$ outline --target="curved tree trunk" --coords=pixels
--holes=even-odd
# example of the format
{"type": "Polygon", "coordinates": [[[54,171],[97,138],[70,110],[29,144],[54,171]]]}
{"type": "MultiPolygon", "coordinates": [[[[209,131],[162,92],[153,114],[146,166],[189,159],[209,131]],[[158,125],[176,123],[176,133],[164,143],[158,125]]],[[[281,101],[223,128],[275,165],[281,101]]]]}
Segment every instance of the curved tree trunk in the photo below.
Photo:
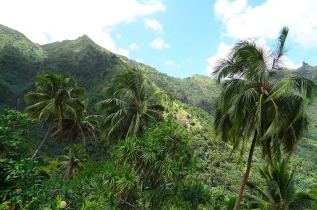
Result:
{"type": "Polygon", "coordinates": [[[250,172],[252,160],[254,150],[256,141],[257,139],[257,131],[255,131],[251,146],[250,150],[247,164],[247,168],[243,179],[242,182],[239,193],[234,209],[234,210],[238,210],[241,202],[242,200],[243,193],[245,188],[245,186],[247,182],[250,172]]]}
{"type": "Polygon", "coordinates": [[[51,131],[51,127],[49,127],[44,138],[41,143],[38,147],[33,154],[31,158],[34,159],[34,157],[35,157],[39,150],[42,146],[46,140],[48,136],[48,135],[50,132],[51,131]]]}

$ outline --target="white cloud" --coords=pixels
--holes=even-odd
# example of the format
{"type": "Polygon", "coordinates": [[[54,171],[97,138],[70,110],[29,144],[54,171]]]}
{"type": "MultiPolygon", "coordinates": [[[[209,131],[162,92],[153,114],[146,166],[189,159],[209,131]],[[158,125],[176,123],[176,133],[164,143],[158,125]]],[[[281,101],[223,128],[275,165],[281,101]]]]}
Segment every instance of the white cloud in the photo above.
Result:
{"type": "Polygon", "coordinates": [[[155,49],[159,49],[170,48],[170,45],[165,43],[163,39],[162,38],[158,38],[154,40],[150,43],[150,47],[155,49]]]}
{"type": "Polygon", "coordinates": [[[141,46],[135,43],[132,43],[129,47],[129,49],[134,50],[140,49],[141,46]]]}
{"type": "Polygon", "coordinates": [[[34,0],[25,1],[25,0],[1,1],[1,8],[3,8],[0,14],[0,23],[23,33],[31,40],[40,44],[46,44],[47,40],[44,34],[51,34],[51,41],[59,41],[67,39],[75,39],[81,35],[86,34],[98,44],[116,53],[116,47],[108,29],[114,29],[116,25],[122,22],[130,22],[139,17],[143,17],[166,9],[161,0],[150,0],[146,1],[128,0],[105,1],[95,0],[85,1],[87,0],[56,0],[52,1],[34,0]]]}
{"type": "Polygon", "coordinates": [[[290,69],[297,69],[297,68],[301,67],[302,64],[300,63],[296,64],[291,61],[288,57],[284,56],[282,59],[282,61],[284,64],[284,66],[290,69]]]}
{"type": "Polygon", "coordinates": [[[180,65],[175,63],[174,61],[170,60],[166,60],[164,63],[165,66],[169,67],[176,68],[180,67],[180,65]]]}
{"type": "Polygon", "coordinates": [[[226,21],[232,18],[232,17],[236,17],[238,15],[243,11],[244,11],[247,6],[247,0],[236,0],[232,2],[230,2],[226,0],[219,0],[215,3],[214,8],[215,12],[218,18],[223,19],[226,21]]]}
{"type": "Polygon", "coordinates": [[[232,46],[226,44],[222,42],[221,42],[217,49],[217,51],[216,55],[212,56],[211,58],[207,58],[207,62],[209,63],[207,67],[206,68],[206,73],[210,75],[214,70],[215,66],[216,67],[218,60],[222,58],[226,58],[226,57],[230,51],[230,50],[232,46]]]}
{"type": "Polygon", "coordinates": [[[128,57],[129,55],[129,50],[127,49],[119,48],[117,53],[123,56],[128,57]]]}
{"type": "Polygon", "coordinates": [[[162,27],[162,23],[161,25],[157,20],[145,19],[145,28],[147,29],[151,29],[159,33],[162,33],[163,25],[162,27]]]}
{"type": "Polygon", "coordinates": [[[251,37],[259,37],[273,39],[277,37],[280,31],[283,26],[288,26],[290,29],[289,39],[290,39],[298,43],[305,48],[317,48],[317,1],[315,0],[305,0],[301,1],[291,0],[268,0],[259,6],[253,7],[247,5],[247,0],[236,0],[232,1],[226,0],[218,0],[214,6],[215,15],[223,21],[225,29],[224,35],[236,39],[243,39],[251,37]]]}

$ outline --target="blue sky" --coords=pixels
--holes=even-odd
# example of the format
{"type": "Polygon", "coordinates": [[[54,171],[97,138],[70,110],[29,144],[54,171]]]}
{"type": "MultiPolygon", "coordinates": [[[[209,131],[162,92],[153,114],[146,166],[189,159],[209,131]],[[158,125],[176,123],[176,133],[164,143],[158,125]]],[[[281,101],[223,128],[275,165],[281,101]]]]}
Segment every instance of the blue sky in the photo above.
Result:
{"type": "Polygon", "coordinates": [[[98,44],[112,51],[126,56],[132,59],[154,67],[158,70],[169,75],[183,78],[198,74],[209,75],[218,59],[226,55],[232,45],[239,39],[255,37],[264,45],[273,46],[280,30],[284,25],[289,26],[290,32],[287,43],[288,51],[285,61],[286,65],[292,68],[299,67],[302,61],[317,66],[317,0],[311,0],[198,0],[194,1],[174,0],[118,0],[114,1],[108,0],[103,1],[93,0],[88,1],[78,0],[61,1],[35,0],[26,1],[20,0],[2,2],[6,10],[0,14],[0,23],[20,31],[33,41],[41,44],[68,39],[75,39],[83,34],[87,34],[98,44]],[[20,5],[17,9],[16,5],[20,5]]]}

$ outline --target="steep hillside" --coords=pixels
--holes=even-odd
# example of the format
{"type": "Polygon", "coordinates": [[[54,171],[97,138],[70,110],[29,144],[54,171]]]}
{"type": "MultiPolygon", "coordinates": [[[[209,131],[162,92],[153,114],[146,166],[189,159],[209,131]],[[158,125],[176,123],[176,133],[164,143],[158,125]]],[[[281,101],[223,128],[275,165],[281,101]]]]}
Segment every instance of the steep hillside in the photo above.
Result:
{"type": "MultiPolygon", "coordinates": [[[[38,48],[39,46],[31,42],[22,34],[6,27],[2,27],[2,34],[6,34],[7,40],[22,40],[16,43],[28,43],[28,45],[8,44],[6,45],[9,50],[0,52],[2,73],[8,79],[4,80],[0,80],[0,87],[6,95],[13,95],[16,97],[4,97],[0,103],[15,105],[18,96],[22,96],[31,78],[36,74],[42,73],[49,70],[58,73],[70,72],[78,82],[80,86],[86,88],[90,103],[94,104],[104,97],[106,88],[114,74],[122,69],[129,68],[136,68],[142,70],[153,84],[155,86],[171,94],[178,100],[184,103],[199,107],[212,114],[213,102],[215,97],[219,91],[215,81],[206,76],[196,75],[183,79],[171,77],[158,71],[153,67],[136,62],[125,57],[113,53],[101,47],[93,42],[88,36],[84,35],[75,40],[67,40],[44,45],[31,56],[28,57],[24,56],[26,53],[38,48]],[[35,55],[39,55],[31,64],[29,58],[35,55]]],[[[295,70],[285,70],[279,78],[300,74],[312,79],[317,80],[317,68],[304,63],[303,66],[295,70]]],[[[5,43],[12,43],[8,41],[5,43]]]]}
{"type": "Polygon", "coordinates": [[[10,28],[0,24],[0,52],[4,51],[7,48],[14,48],[18,49],[22,56],[29,60],[29,61],[36,62],[40,62],[44,60],[46,56],[46,52],[45,51],[41,46],[30,41],[26,36],[19,32],[10,28]]]}
{"type": "Polygon", "coordinates": [[[1,94],[0,101],[0,107],[5,104],[9,106],[23,106],[23,94],[27,89],[27,83],[36,75],[41,63],[47,56],[45,51],[39,45],[32,42],[26,38],[23,34],[19,32],[2,25],[0,25],[0,90],[1,94]]]}
{"type": "MultiPolygon", "coordinates": [[[[231,147],[221,141],[211,142],[213,134],[212,126],[213,120],[212,112],[215,98],[219,92],[219,88],[214,80],[207,76],[197,75],[183,79],[171,77],[158,71],[153,67],[139,63],[111,52],[94,43],[89,37],[85,35],[75,40],[68,40],[48,44],[41,46],[33,43],[22,34],[6,27],[0,25],[0,90],[2,94],[0,98],[0,106],[19,107],[20,111],[24,109],[23,97],[24,93],[34,88],[35,76],[48,71],[59,73],[69,72],[87,92],[87,96],[89,100],[89,111],[95,111],[95,104],[105,98],[107,87],[116,72],[126,68],[133,68],[140,69],[147,77],[151,85],[173,95],[177,100],[173,107],[168,107],[168,114],[172,115],[177,122],[187,129],[195,147],[194,152],[198,158],[199,172],[196,176],[212,187],[221,186],[231,192],[236,192],[245,169],[238,153],[231,155],[231,147]]],[[[308,133],[299,146],[292,166],[300,165],[300,175],[297,179],[302,183],[302,188],[306,189],[317,181],[315,164],[317,160],[316,153],[317,129],[317,108],[316,103],[309,111],[309,115],[312,121],[308,133]]],[[[279,79],[295,75],[303,75],[317,81],[317,68],[304,63],[301,67],[295,70],[286,69],[279,75],[279,79]]],[[[87,150],[91,156],[97,160],[107,153],[101,141],[100,145],[91,143],[87,144],[87,150]]],[[[51,157],[56,157],[66,145],[54,143],[50,140],[43,148],[43,152],[51,157]]],[[[33,140],[38,145],[45,133],[37,127],[34,131],[33,140]]],[[[260,167],[261,157],[260,151],[256,150],[254,167],[260,167]]],[[[258,173],[253,173],[250,178],[257,180],[258,173]]],[[[247,157],[243,156],[242,161],[246,161],[247,157]]]]}
{"type": "Polygon", "coordinates": [[[68,72],[78,81],[79,85],[86,89],[91,103],[99,102],[101,97],[104,97],[105,86],[118,68],[117,65],[121,64],[121,61],[118,56],[102,48],[93,42],[88,36],[85,35],[73,41],[66,41],[49,44],[43,46],[43,49],[47,50],[48,56],[42,63],[40,72],[42,73],[47,71],[51,71],[57,73],[64,73],[68,72]]]}
{"type": "Polygon", "coordinates": [[[134,61],[122,56],[113,53],[95,44],[89,37],[85,35],[75,40],[68,40],[48,44],[40,46],[29,41],[23,34],[2,26],[3,30],[2,34],[6,36],[6,50],[0,51],[0,56],[3,58],[0,63],[2,71],[1,74],[5,76],[6,80],[0,80],[0,87],[6,96],[1,99],[0,104],[6,104],[9,106],[17,106],[17,97],[23,104],[23,93],[33,85],[29,82],[35,75],[49,70],[58,73],[70,72],[79,83],[79,85],[85,87],[92,105],[104,97],[107,85],[115,72],[127,68],[137,68],[142,70],[147,76],[154,86],[172,94],[175,98],[185,103],[200,107],[211,113],[212,107],[212,100],[217,90],[215,82],[208,77],[196,75],[185,79],[174,78],[159,72],[152,67],[134,61]],[[14,44],[12,40],[21,40],[14,44]],[[32,61],[32,57],[37,58],[32,61]]]}
{"type": "Polygon", "coordinates": [[[127,58],[108,51],[94,43],[88,36],[85,35],[73,41],[66,41],[43,45],[43,49],[47,51],[48,55],[47,59],[42,63],[41,71],[45,71],[49,70],[58,73],[69,72],[78,80],[80,84],[86,88],[89,94],[95,96],[89,100],[93,103],[105,95],[104,91],[109,81],[115,72],[121,69],[130,68],[136,68],[142,70],[153,84],[164,91],[171,93],[174,97],[182,102],[197,106],[202,108],[211,113],[211,99],[215,96],[216,86],[215,82],[208,77],[197,75],[184,79],[175,78],[159,72],[153,67],[136,62],[127,58]]]}

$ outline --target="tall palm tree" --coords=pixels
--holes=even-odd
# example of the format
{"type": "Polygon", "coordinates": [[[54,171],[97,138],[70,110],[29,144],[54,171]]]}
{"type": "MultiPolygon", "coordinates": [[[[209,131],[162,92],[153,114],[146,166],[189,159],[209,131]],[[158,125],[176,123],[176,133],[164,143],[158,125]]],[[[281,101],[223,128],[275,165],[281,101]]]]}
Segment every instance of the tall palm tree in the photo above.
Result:
{"type": "MultiPolygon", "coordinates": [[[[35,103],[27,107],[25,111],[30,115],[42,123],[42,128],[48,124],[57,124],[60,131],[62,127],[62,121],[65,116],[70,116],[74,119],[76,119],[76,108],[82,108],[82,102],[77,98],[83,96],[84,92],[81,88],[78,88],[76,83],[74,79],[68,74],[60,75],[55,74],[51,72],[48,72],[43,75],[38,76],[36,84],[36,92],[30,92],[25,95],[25,98],[28,103],[35,103]]],[[[41,147],[44,143],[48,136],[51,131],[51,126],[48,127],[45,137],[41,143],[32,156],[34,158],[41,147]]]]}
{"type": "Polygon", "coordinates": [[[286,161],[280,162],[274,162],[270,165],[268,167],[264,167],[260,172],[261,176],[265,181],[264,190],[252,183],[247,183],[251,190],[259,196],[247,195],[246,197],[248,198],[255,204],[262,209],[282,210],[295,209],[306,209],[310,206],[310,202],[314,199],[307,193],[301,192],[295,192],[294,181],[294,172],[289,172],[286,161]]]}
{"type": "Polygon", "coordinates": [[[245,186],[250,172],[254,148],[258,143],[261,147],[263,157],[270,161],[274,155],[279,155],[282,148],[289,156],[295,149],[299,139],[301,138],[303,131],[308,122],[306,111],[307,106],[311,104],[312,100],[317,95],[317,85],[312,81],[300,76],[295,76],[279,81],[275,77],[283,67],[283,59],[285,51],[285,43],[288,33],[288,27],[282,29],[277,46],[274,52],[262,47],[254,40],[241,41],[235,45],[228,57],[219,61],[219,65],[215,69],[214,73],[222,83],[221,93],[218,98],[214,124],[216,137],[220,137],[223,141],[232,143],[235,150],[242,143],[242,152],[251,139],[251,143],[246,171],[241,186],[237,201],[234,209],[238,209],[240,204],[245,186]]]}
{"type": "Polygon", "coordinates": [[[88,138],[94,138],[96,133],[98,132],[97,126],[98,122],[99,116],[93,115],[88,115],[86,111],[87,103],[82,101],[79,107],[76,107],[75,114],[74,116],[63,117],[65,118],[61,120],[61,125],[60,129],[56,128],[56,132],[54,132],[52,136],[55,137],[56,142],[57,141],[67,141],[71,143],[75,143],[79,138],[83,141],[83,145],[85,146],[87,137],[88,138]]]}
{"type": "Polygon", "coordinates": [[[106,137],[111,145],[115,139],[116,140],[125,139],[130,136],[135,136],[144,129],[144,126],[151,120],[156,119],[154,120],[162,119],[162,112],[164,108],[161,104],[161,100],[169,98],[166,93],[158,92],[148,96],[147,87],[147,80],[141,72],[137,70],[126,70],[116,75],[112,82],[112,86],[109,90],[111,97],[98,103],[99,110],[105,112],[105,118],[102,120],[101,125],[102,130],[106,132],[106,137]]]}
{"type": "Polygon", "coordinates": [[[73,144],[68,150],[69,156],[64,156],[63,165],[65,169],[63,173],[63,177],[64,179],[75,176],[83,167],[80,158],[75,158],[82,154],[82,150],[74,144],[79,137],[83,141],[83,145],[85,146],[87,138],[94,138],[95,134],[98,130],[96,126],[97,122],[96,121],[96,116],[91,116],[93,115],[87,116],[86,109],[87,103],[83,102],[80,107],[77,107],[76,111],[76,115],[74,118],[73,116],[62,119],[62,125],[60,129],[56,129],[56,132],[51,136],[55,137],[56,141],[67,141],[73,144]],[[76,154],[76,149],[77,151],[78,154],[76,154]]]}
{"type": "Polygon", "coordinates": [[[59,160],[59,165],[63,170],[62,176],[64,180],[67,178],[71,178],[77,175],[84,167],[83,162],[87,160],[88,160],[88,156],[85,151],[85,149],[81,146],[74,145],[71,147],[67,147],[64,152],[66,153],[66,154],[60,157],[59,160]]]}

